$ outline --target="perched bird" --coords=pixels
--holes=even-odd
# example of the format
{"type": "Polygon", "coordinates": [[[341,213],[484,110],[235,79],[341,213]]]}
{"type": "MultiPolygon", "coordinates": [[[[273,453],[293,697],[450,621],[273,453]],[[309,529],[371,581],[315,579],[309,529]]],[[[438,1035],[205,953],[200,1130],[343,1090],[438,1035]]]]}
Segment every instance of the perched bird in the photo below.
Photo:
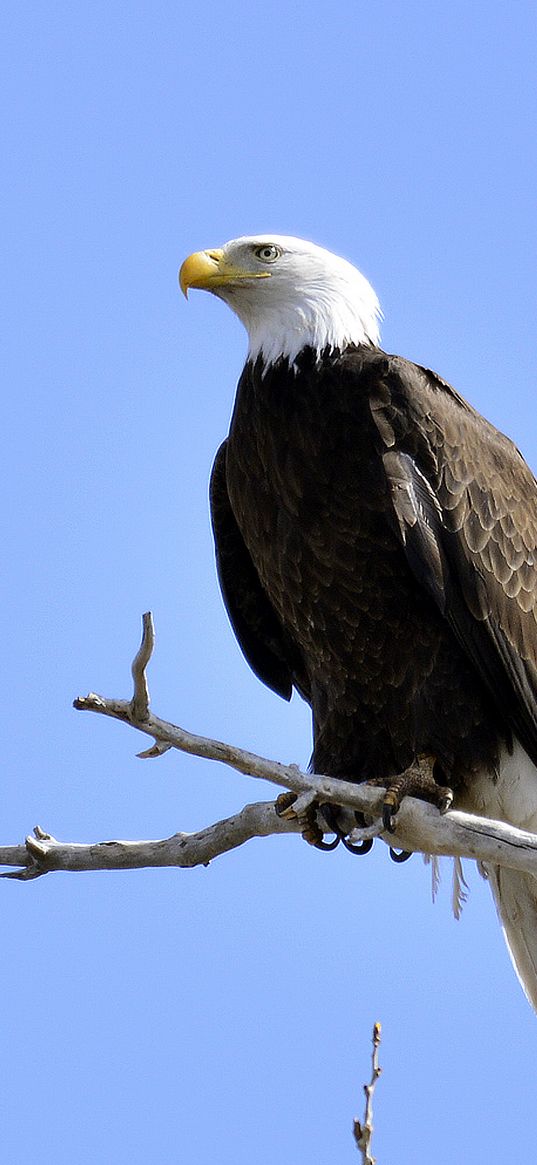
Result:
{"type": "MultiPolygon", "coordinates": [[[[180,270],[181,289],[203,288],[226,302],[241,319],[249,335],[248,357],[239,382],[229,437],[218,450],[211,480],[211,503],[219,579],[229,617],[244,655],[261,681],[287,700],[295,687],[313,709],[314,771],[356,782],[371,780],[388,787],[384,817],[389,827],[404,793],[421,795],[445,808],[453,791],[454,805],[537,832],[537,484],[518,450],[436,373],[379,349],[379,301],[365,277],[350,263],[309,242],[283,235],[238,238],[217,249],[191,254],[180,270]]],[[[489,877],[515,967],[530,1001],[537,1010],[537,879],[524,873],[491,867],[489,877]]]]}

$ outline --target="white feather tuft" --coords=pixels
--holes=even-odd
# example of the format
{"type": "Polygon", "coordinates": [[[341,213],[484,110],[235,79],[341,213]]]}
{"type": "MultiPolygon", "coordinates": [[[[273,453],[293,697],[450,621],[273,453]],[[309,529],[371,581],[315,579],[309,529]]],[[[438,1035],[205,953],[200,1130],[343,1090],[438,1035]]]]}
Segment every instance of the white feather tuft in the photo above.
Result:
{"type": "Polygon", "coordinates": [[[455,919],[459,920],[461,916],[463,907],[468,897],[468,885],[465,878],[461,857],[456,856],[453,860],[452,908],[455,919]]]}

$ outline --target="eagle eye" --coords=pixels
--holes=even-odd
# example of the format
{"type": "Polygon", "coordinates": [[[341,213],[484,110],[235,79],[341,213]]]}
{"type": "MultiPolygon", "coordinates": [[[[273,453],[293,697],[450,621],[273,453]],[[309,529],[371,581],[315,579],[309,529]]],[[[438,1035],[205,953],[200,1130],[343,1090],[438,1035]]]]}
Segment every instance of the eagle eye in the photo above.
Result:
{"type": "Polygon", "coordinates": [[[274,245],[265,244],[263,246],[255,248],[254,253],[257,258],[268,263],[274,262],[282,253],[280,248],[274,245]]]}

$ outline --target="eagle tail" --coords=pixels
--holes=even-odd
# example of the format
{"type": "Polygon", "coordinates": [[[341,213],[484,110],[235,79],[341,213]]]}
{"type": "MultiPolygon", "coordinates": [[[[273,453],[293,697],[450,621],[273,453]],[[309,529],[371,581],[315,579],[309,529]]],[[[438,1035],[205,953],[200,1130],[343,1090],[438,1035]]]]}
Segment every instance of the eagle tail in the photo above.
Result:
{"type": "Polygon", "coordinates": [[[531,1005],[537,1012],[537,876],[501,867],[488,867],[488,876],[507,944],[515,970],[525,993],[531,1005]]]}

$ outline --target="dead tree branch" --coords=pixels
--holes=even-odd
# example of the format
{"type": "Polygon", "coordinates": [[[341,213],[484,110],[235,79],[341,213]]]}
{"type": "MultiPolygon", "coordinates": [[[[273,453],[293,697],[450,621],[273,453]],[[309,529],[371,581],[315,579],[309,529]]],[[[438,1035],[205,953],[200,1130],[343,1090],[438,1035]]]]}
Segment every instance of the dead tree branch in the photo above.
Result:
{"type": "Polygon", "coordinates": [[[299,831],[300,827],[297,822],[284,820],[276,814],[273,802],[262,802],[245,806],[238,814],[218,822],[196,833],[178,833],[164,840],[128,841],[115,840],[92,844],[61,843],[37,826],[33,835],[26,839],[25,845],[0,847],[0,866],[24,867],[1,875],[0,877],[29,880],[53,871],[83,871],[135,869],[153,867],[193,868],[200,865],[207,866],[213,858],[241,845],[253,838],[299,831]]]}
{"type": "Polygon", "coordinates": [[[372,1075],[369,1084],[364,1085],[364,1091],[366,1099],[365,1116],[362,1124],[356,1117],[354,1121],[353,1130],[356,1145],[362,1156],[363,1165],[375,1165],[376,1160],[371,1153],[371,1142],[373,1130],[373,1096],[377,1081],[381,1074],[382,1070],[379,1066],[378,1057],[378,1051],[381,1040],[381,1025],[377,1022],[373,1026],[372,1043],[373,1047],[372,1056],[372,1075]]]}
{"type": "MultiPolygon", "coordinates": [[[[94,693],[75,699],[74,707],[117,719],[153,738],[153,746],[137,755],[152,759],[172,749],[220,762],[248,776],[264,780],[300,795],[294,808],[298,811],[313,801],[329,802],[361,811],[372,822],[367,828],[354,831],[354,841],[384,835],[380,813],[383,797],[382,789],[303,772],[294,764],[287,765],[267,759],[227,743],[196,735],[151,714],[146,672],[154,646],[153,622],[150,613],[144,615],[142,643],[132,666],[134,692],[131,701],[105,698],[94,693]]],[[[137,868],[151,866],[194,866],[204,863],[253,837],[300,831],[299,823],[278,818],[272,803],[248,805],[236,815],[195,834],[180,833],[160,841],[109,841],[97,844],[60,843],[39,829],[23,846],[0,847],[0,865],[24,867],[4,876],[28,879],[53,870],[85,870],[137,868]]],[[[435,808],[421,801],[406,797],[397,817],[397,833],[382,837],[393,847],[430,854],[473,858],[484,864],[500,865],[537,874],[537,836],[501,823],[456,811],[441,816],[435,808]]]]}

